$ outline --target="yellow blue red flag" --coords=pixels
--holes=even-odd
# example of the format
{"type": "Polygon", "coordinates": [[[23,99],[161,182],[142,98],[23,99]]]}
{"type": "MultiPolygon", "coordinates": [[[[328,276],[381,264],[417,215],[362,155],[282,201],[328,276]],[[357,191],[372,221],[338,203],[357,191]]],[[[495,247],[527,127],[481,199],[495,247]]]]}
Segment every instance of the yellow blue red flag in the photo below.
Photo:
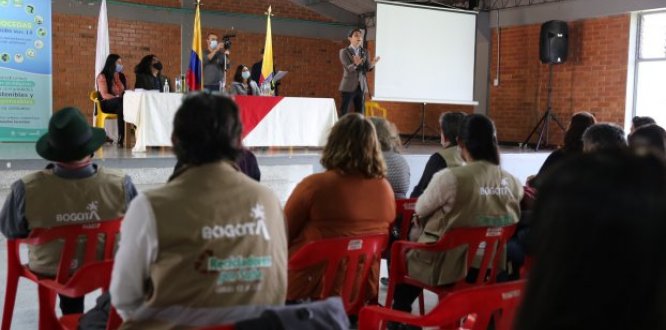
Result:
{"type": "Polygon", "coordinates": [[[274,70],[273,61],[272,41],[271,24],[271,8],[269,5],[267,19],[267,24],[266,37],[264,49],[263,60],[259,82],[260,86],[265,80],[272,80],[274,70]]]}
{"type": "Polygon", "coordinates": [[[197,0],[194,24],[194,29],[192,45],[186,80],[189,90],[201,90],[203,86],[202,61],[203,57],[202,46],[201,28],[200,15],[200,1],[197,0]]]}

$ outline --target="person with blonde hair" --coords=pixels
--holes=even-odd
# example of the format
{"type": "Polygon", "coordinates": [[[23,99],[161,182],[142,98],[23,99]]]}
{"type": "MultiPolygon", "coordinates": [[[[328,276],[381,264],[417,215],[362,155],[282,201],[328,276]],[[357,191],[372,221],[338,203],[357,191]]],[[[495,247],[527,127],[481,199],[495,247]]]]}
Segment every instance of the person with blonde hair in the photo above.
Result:
{"type": "MultiPolygon", "coordinates": [[[[387,233],[389,225],[395,217],[395,204],[394,195],[390,185],[386,178],[386,167],[374,127],[370,121],[360,114],[351,113],[342,117],[333,127],[322,155],[321,163],[326,170],[322,173],[310,175],[298,184],[286,203],[285,214],[288,230],[288,239],[289,255],[293,255],[306,243],[323,239],[381,233],[387,233]]],[[[318,297],[321,287],[320,279],[323,274],[323,267],[296,272],[289,271],[287,300],[294,301],[318,297]]],[[[379,263],[373,266],[370,278],[368,297],[377,296],[379,263]]]]}
{"type": "Polygon", "coordinates": [[[409,166],[405,158],[399,154],[399,150],[401,143],[397,130],[394,124],[381,117],[371,117],[369,118],[375,127],[382,152],[387,168],[387,178],[393,190],[396,199],[405,198],[409,189],[410,179],[410,171],[409,166]]]}

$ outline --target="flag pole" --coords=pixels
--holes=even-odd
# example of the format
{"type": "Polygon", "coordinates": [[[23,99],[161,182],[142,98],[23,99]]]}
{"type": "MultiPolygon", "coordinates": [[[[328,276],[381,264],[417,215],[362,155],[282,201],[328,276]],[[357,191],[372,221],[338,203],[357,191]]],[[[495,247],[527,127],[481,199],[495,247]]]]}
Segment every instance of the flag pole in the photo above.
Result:
{"type": "Polygon", "coordinates": [[[202,68],[203,58],[201,31],[200,10],[200,0],[196,0],[196,5],[194,22],[192,47],[190,57],[187,73],[187,85],[190,90],[199,90],[203,89],[203,72],[202,68]]]}
{"type": "Polygon", "coordinates": [[[272,83],[273,73],[274,68],[273,61],[272,38],[271,22],[272,10],[271,6],[269,6],[267,12],[264,13],[268,16],[267,17],[266,40],[265,41],[263,58],[262,62],[262,66],[259,84],[261,85],[267,80],[272,83]]]}

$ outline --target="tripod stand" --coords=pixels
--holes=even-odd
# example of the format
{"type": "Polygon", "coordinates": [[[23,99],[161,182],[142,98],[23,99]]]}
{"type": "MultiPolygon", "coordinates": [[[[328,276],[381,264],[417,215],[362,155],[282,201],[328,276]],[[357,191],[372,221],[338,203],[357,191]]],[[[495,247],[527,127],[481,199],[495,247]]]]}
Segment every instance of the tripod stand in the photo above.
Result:
{"type": "Polygon", "coordinates": [[[535,151],[538,151],[543,141],[543,146],[546,146],[548,143],[549,127],[549,122],[551,119],[555,121],[560,128],[565,132],[565,127],[557,117],[552,111],[552,85],[553,69],[553,65],[551,62],[549,65],[549,77],[547,91],[547,107],[546,111],[539,121],[530,133],[523,143],[523,145],[527,145],[534,134],[539,130],[540,130],[538,139],[535,147],[535,151]]]}
{"type": "Polygon", "coordinates": [[[421,116],[421,122],[418,127],[407,139],[403,145],[407,147],[413,138],[417,136],[420,131],[421,133],[422,141],[424,144],[425,140],[425,131],[426,129],[435,130],[426,124],[426,120],[425,111],[426,103],[422,103],[421,116]]]}

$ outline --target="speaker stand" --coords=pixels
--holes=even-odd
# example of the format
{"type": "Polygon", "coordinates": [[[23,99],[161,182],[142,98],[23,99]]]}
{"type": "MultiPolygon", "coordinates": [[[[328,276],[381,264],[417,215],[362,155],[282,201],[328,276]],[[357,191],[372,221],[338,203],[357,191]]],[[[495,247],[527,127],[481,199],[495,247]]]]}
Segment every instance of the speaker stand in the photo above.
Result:
{"type": "Polygon", "coordinates": [[[425,114],[426,108],[426,103],[422,103],[421,114],[421,121],[419,125],[415,131],[409,136],[403,145],[404,147],[408,147],[408,146],[412,139],[418,135],[420,131],[421,133],[422,143],[425,143],[425,133],[426,129],[434,130],[434,129],[427,125],[425,120],[426,118],[425,114]]]}
{"type": "Polygon", "coordinates": [[[524,146],[527,146],[530,140],[535,133],[539,130],[539,137],[535,147],[535,151],[539,150],[540,146],[548,146],[549,124],[550,120],[554,120],[563,132],[565,131],[565,127],[558,118],[552,111],[552,86],[553,68],[553,64],[549,62],[549,75],[547,91],[547,107],[546,111],[539,121],[530,133],[523,143],[524,146]]]}

